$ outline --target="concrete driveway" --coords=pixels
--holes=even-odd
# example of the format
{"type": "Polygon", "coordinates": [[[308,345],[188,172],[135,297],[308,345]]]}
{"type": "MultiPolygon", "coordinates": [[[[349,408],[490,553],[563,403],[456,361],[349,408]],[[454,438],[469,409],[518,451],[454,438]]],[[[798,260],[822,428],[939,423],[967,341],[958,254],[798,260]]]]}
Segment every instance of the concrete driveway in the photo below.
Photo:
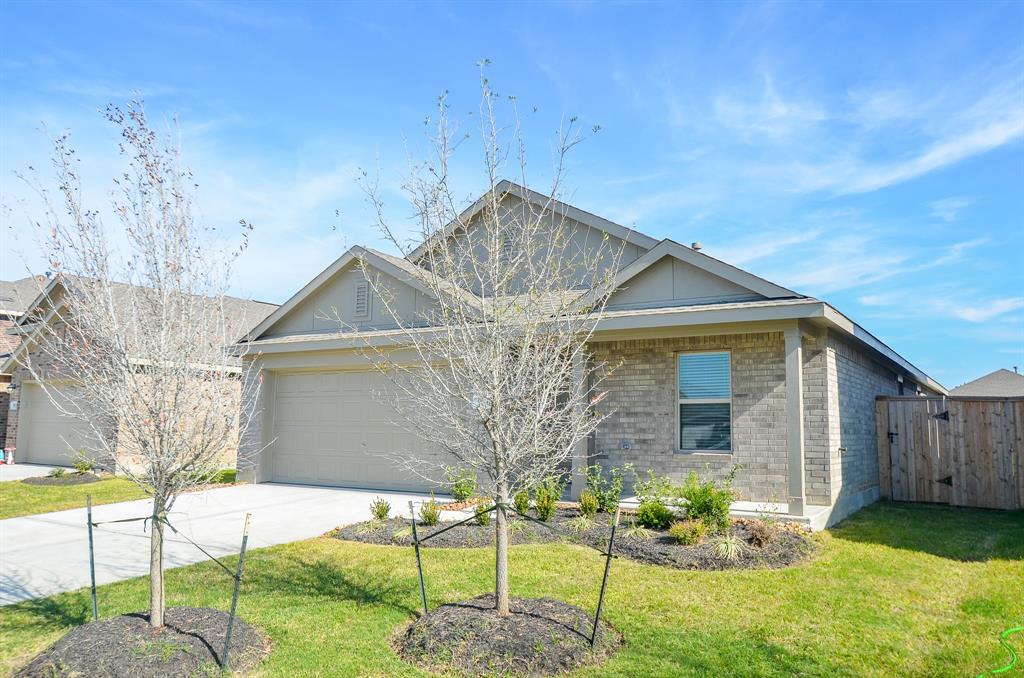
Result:
{"type": "MultiPolygon", "coordinates": [[[[168,519],[181,532],[216,556],[238,553],[245,513],[252,513],[249,549],[312,538],[341,525],[369,519],[369,503],[378,495],[390,501],[394,512],[408,517],[408,500],[423,501],[425,496],[405,493],[274,484],[236,486],[186,494],[178,499],[168,519]]],[[[84,508],[0,521],[0,606],[89,586],[86,516],[84,508]]],[[[149,536],[141,521],[106,525],[94,529],[97,584],[102,584],[148,574],[149,536]]],[[[206,560],[195,547],[169,530],[165,532],[165,565],[170,568],[206,560]]],[[[94,523],[150,515],[150,499],[94,507],[94,523]]]]}
{"type": "MultiPolygon", "coordinates": [[[[45,476],[56,467],[48,465],[43,465],[23,463],[18,463],[14,464],[6,464],[0,465],[0,482],[5,481],[19,480],[27,478],[45,476]]],[[[66,469],[69,467],[61,467],[66,469]]]]}

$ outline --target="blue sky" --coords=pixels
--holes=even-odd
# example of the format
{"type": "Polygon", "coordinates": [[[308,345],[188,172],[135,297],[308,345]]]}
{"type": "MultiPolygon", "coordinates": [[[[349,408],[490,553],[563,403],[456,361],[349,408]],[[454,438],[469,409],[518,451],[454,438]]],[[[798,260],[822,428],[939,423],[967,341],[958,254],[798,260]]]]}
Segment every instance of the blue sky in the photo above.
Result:
{"type": "MultiPolygon", "coordinates": [[[[355,181],[359,168],[380,167],[395,219],[408,217],[395,192],[406,169],[406,151],[423,152],[424,122],[441,90],[449,90],[453,112],[471,132],[479,95],[475,62],[487,57],[497,91],[516,95],[526,114],[532,179],[541,187],[549,176],[551,140],[564,115],[603,128],[570,158],[567,181],[575,205],[659,237],[702,242],[706,252],[804,293],[827,299],[948,387],[1024,359],[1024,3],[698,3],[237,4],[214,2],[68,4],[8,1],[0,4],[0,202],[4,202],[0,275],[10,279],[44,266],[33,254],[32,205],[13,171],[45,161],[48,146],[41,128],[71,131],[85,166],[87,197],[101,205],[118,165],[113,133],[96,111],[141,90],[152,118],[178,117],[186,156],[198,175],[204,218],[229,230],[243,217],[257,225],[250,249],[238,264],[236,293],[281,303],[353,243],[382,246],[355,181]]],[[[459,190],[468,199],[483,186],[476,149],[466,144],[455,161],[459,190]]]]}

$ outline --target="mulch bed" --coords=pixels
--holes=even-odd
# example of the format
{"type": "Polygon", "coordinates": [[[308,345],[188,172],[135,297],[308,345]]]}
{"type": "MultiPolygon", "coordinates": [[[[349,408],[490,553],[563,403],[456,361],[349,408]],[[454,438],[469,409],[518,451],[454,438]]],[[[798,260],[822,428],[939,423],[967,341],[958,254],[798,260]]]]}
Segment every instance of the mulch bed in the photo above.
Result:
{"type": "Polygon", "coordinates": [[[26,478],[20,481],[24,484],[48,486],[64,486],[84,484],[97,482],[105,479],[98,475],[90,473],[67,473],[61,476],[45,476],[26,478]]]}
{"type": "MultiPolygon", "coordinates": [[[[165,610],[165,628],[155,631],[149,627],[146,613],[135,613],[101,620],[76,627],[13,675],[19,678],[87,676],[117,678],[137,678],[141,676],[185,676],[218,675],[220,670],[218,662],[223,650],[228,613],[209,608],[178,607],[165,610]]],[[[245,673],[253,670],[269,651],[269,642],[264,634],[236,617],[232,633],[230,664],[234,673],[245,673]]]]}
{"type": "MultiPolygon", "coordinates": [[[[790,524],[780,525],[775,538],[765,545],[756,545],[747,527],[751,521],[734,519],[729,532],[743,540],[746,546],[737,559],[728,560],[718,555],[712,538],[695,545],[680,545],[664,530],[649,530],[647,536],[640,538],[631,535],[627,527],[632,517],[624,513],[615,539],[614,552],[637,561],[683,569],[705,570],[772,569],[786,567],[802,561],[814,553],[815,547],[808,534],[802,527],[790,524]]],[[[571,529],[572,520],[580,514],[576,509],[560,508],[549,523],[560,531],[555,532],[533,522],[514,518],[510,532],[511,544],[530,544],[566,541],[606,549],[609,533],[608,514],[599,514],[588,529],[576,532],[571,529]]],[[[340,528],[330,535],[338,539],[383,545],[412,545],[412,538],[408,520],[392,519],[384,522],[369,521],[340,528]]],[[[420,545],[424,548],[473,548],[494,545],[494,525],[482,526],[470,523],[450,530],[420,545]]],[[[417,525],[418,536],[422,539],[448,526],[452,522],[443,522],[432,527],[417,525]]]]}
{"type": "Polygon", "coordinates": [[[494,612],[494,595],[484,595],[471,600],[443,605],[416,620],[394,640],[395,649],[402,658],[432,672],[472,676],[486,675],[547,676],[569,671],[604,660],[621,645],[622,636],[608,624],[600,624],[595,647],[591,648],[589,640],[594,619],[580,608],[552,599],[512,599],[510,603],[511,616],[501,618],[494,612]]]}

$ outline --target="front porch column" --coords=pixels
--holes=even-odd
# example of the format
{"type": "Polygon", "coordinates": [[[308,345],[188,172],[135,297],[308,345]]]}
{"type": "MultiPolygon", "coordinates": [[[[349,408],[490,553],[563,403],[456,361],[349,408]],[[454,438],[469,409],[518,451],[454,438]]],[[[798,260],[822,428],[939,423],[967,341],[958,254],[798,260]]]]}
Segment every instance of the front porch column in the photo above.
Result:
{"type": "MultiPolygon", "coordinates": [[[[589,443],[588,438],[578,442],[573,451],[571,459],[570,494],[572,500],[577,500],[581,492],[586,489],[586,471],[589,461],[588,455],[589,443]]],[[[577,355],[573,364],[573,379],[579,384],[587,386],[585,393],[589,393],[589,377],[586,366],[585,356],[577,355]]]]}
{"type": "Polygon", "coordinates": [[[785,369],[787,430],[788,507],[790,515],[805,515],[805,484],[803,395],[802,372],[802,336],[799,325],[795,324],[785,329],[785,369]]]}

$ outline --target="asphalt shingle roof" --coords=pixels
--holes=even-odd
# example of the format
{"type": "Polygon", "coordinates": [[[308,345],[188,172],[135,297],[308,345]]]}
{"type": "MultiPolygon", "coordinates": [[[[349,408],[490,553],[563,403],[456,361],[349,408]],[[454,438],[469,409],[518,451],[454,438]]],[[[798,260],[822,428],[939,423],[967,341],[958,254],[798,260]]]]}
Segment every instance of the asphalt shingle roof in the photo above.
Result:
{"type": "Polygon", "coordinates": [[[1024,397],[1024,376],[1008,369],[999,369],[987,375],[966,383],[951,390],[949,395],[956,396],[989,397],[1024,397]]]}

